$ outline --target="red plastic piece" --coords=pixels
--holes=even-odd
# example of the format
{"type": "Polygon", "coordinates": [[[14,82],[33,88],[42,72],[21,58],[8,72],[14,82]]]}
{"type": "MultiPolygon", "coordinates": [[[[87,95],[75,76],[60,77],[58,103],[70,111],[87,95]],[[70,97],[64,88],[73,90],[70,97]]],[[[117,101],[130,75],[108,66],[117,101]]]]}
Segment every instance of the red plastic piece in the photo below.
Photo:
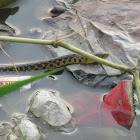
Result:
{"type": "Polygon", "coordinates": [[[127,128],[128,129],[130,129],[133,123],[134,117],[133,106],[129,103],[132,102],[133,98],[131,98],[132,90],[132,81],[121,81],[115,88],[111,90],[111,92],[104,97],[104,99],[100,96],[87,93],[83,92],[78,94],[72,98],[71,103],[73,105],[74,109],[74,117],[78,125],[95,125],[102,126],[100,125],[109,126],[118,126],[120,125],[127,128]]]}
{"type": "Polygon", "coordinates": [[[109,124],[110,120],[106,117],[110,114],[115,119],[118,124],[127,128],[128,128],[129,130],[133,123],[134,115],[132,107],[134,107],[129,103],[131,103],[133,99],[131,93],[132,95],[132,82],[130,81],[121,81],[104,99],[102,105],[102,114],[104,121],[106,125],[109,124]],[[105,111],[108,110],[107,112],[105,111]],[[108,112],[109,114],[106,113],[108,112]]]}

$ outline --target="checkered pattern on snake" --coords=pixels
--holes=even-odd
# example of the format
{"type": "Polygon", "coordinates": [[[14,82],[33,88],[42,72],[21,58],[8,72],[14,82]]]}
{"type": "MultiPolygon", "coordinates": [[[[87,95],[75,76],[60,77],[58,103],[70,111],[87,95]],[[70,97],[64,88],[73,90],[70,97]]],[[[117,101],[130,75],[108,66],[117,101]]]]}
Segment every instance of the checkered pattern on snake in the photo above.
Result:
{"type": "MultiPolygon", "coordinates": [[[[85,57],[75,54],[69,54],[71,55],[66,55],[61,57],[57,57],[49,60],[48,59],[46,60],[33,62],[29,63],[21,64],[15,64],[17,70],[19,71],[23,71],[27,72],[25,71],[40,70],[50,70],[62,67],[69,65],[76,64],[86,64],[95,63],[95,62],[89,59],[88,59],[85,57]]],[[[12,65],[1,65],[0,68],[0,72],[5,72],[16,71],[14,66],[12,65]]],[[[96,56],[97,56],[104,59],[108,57],[110,55],[106,54],[96,54],[96,56]]]]}

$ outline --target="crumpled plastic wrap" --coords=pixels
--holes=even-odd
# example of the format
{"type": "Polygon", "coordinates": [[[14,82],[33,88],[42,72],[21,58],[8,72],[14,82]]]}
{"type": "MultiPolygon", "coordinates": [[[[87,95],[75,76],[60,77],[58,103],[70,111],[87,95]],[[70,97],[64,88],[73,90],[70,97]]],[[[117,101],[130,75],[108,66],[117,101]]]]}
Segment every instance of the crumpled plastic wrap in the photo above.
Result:
{"type": "MultiPolygon", "coordinates": [[[[43,19],[48,28],[44,37],[44,39],[50,39],[54,40],[57,38],[62,38],[69,34],[69,37],[66,37],[63,41],[90,53],[92,54],[101,53],[107,53],[110,55],[107,60],[121,65],[129,67],[133,67],[138,64],[140,59],[139,55],[140,51],[139,47],[140,47],[139,37],[140,33],[139,31],[140,29],[139,25],[140,17],[140,1],[120,0],[116,1],[116,0],[103,1],[99,0],[100,1],[94,0],[80,0],[74,5],[64,0],[57,0],[58,4],[67,8],[67,11],[63,14],[57,17],[53,18],[49,18],[43,19]],[[76,34],[70,34],[74,32],[76,34]]],[[[68,66],[68,68],[78,80],[80,80],[82,83],[94,86],[114,86],[122,80],[128,80],[132,79],[132,76],[122,71],[115,69],[99,64],[91,64],[87,66],[80,64],[76,65],[68,66]]],[[[53,57],[56,56],[60,56],[73,53],[65,49],[58,47],[59,48],[50,49],[53,57]]]]}
{"type": "Polygon", "coordinates": [[[72,119],[72,107],[70,105],[60,98],[58,94],[54,92],[50,91],[42,90],[38,90],[40,91],[36,91],[36,92],[33,96],[30,101],[30,107],[29,111],[31,112],[37,117],[41,119],[54,129],[57,131],[61,131],[66,132],[66,133],[71,132],[75,130],[75,124],[73,120],[72,119]]]}

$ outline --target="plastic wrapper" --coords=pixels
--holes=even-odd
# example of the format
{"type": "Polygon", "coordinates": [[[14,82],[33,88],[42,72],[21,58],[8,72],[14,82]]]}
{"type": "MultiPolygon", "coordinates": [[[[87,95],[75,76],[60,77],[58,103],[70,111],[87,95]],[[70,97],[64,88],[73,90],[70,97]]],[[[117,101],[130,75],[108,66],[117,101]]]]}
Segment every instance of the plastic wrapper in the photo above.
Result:
{"type": "MultiPolygon", "coordinates": [[[[67,8],[67,12],[58,17],[52,19],[47,17],[44,21],[49,29],[46,32],[46,38],[44,35],[44,39],[50,39],[54,40],[63,38],[62,40],[65,42],[92,54],[101,53],[107,53],[110,55],[107,59],[108,61],[125,66],[132,68],[138,64],[140,59],[139,57],[140,49],[139,51],[140,44],[138,39],[140,34],[139,30],[140,8],[138,4],[139,2],[132,1],[126,0],[127,1],[119,0],[118,1],[114,0],[105,2],[104,1],[90,0],[85,1],[83,0],[79,0],[74,6],[68,2],[64,0],[57,0],[58,4],[67,8]]],[[[80,65],[76,65],[68,66],[68,68],[78,80],[85,84],[95,86],[114,86],[119,83],[123,79],[124,80],[128,80],[132,79],[131,75],[125,73],[125,72],[102,65],[98,64],[94,64],[86,65],[78,64],[80,65]],[[116,79],[114,82],[114,78],[116,79]]],[[[72,52],[60,47],[54,49],[50,49],[52,53],[52,57],[57,56],[61,56],[66,54],[70,54],[74,52],[72,52]]]]}

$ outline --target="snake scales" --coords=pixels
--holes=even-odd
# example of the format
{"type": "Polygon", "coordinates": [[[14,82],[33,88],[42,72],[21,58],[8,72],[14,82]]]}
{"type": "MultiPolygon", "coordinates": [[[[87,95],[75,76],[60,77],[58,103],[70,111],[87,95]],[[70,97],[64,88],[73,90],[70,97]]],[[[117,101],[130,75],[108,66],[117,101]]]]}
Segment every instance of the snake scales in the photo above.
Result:
{"type": "MultiPolygon", "coordinates": [[[[95,62],[89,59],[88,59],[85,57],[75,54],[69,54],[71,55],[66,55],[61,57],[57,57],[49,60],[38,61],[30,63],[19,64],[15,64],[15,66],[12,65],[1,65],[0,68],[0,72],[5,72],[16,71],[15,68],[19,71],[23,71],[27,72],[25,71],[40,70],[50,70],[62,67],[73,64],[80,64],[78,63],[84,64],[95,63],[95,62]]],[[[108,57],[110,55],[106,54],[96,54],[96,56],[97,56],[104,59],[108,57]]]]}

